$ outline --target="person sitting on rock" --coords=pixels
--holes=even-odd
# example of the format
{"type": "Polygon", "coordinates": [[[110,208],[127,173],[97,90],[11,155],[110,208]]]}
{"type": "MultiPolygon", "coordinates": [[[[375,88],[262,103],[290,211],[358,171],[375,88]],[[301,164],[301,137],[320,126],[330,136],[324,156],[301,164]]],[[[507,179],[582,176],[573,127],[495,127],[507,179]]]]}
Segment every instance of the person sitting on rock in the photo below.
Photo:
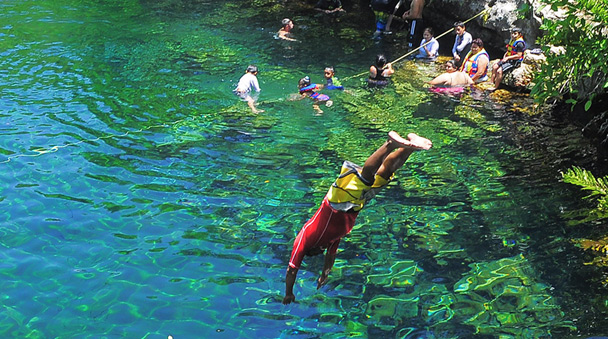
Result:
{"type": "Polygon", "coordinates": [[[483,82],[488,80],[487,72],[489,63],[489,56],[483,47],[483,41],[479,38],[477,38],[472,41],[471,45],[471,49],[465,58],[461,66],[460,71],[463,71],[467,73],[475,83],[483,82]]]}
{"type": "Polygon", "coordinates": [[[492,73],[492,77],[491,81],[495,86],[489,90],[492,91],[497,90],[504,76],[505,72],[511,71],[520,66],[523,59],[526,46],[521,29],[516,27],[516,28],[511,29],[511,39],[507,45],[506,44],[507,50],[502,59],[493,66],[492,73]]]}

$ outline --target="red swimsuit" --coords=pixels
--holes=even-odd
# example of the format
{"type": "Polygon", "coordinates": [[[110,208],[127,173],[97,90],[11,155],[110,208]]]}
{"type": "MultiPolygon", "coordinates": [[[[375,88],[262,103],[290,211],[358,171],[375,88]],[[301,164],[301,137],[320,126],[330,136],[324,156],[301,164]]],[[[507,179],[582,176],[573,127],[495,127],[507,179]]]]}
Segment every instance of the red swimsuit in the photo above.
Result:
{"type": "Polygon", "coordinates": [[[306,252],[313,248],[320,247],[324,249],[328,247],[328,252],[332,254],[336,253],[341,239],[351,231],[355,223],[358,212],[344,212],[332,208],[326,196],[320,207],[310,220],[307,221],[298,234],[295,240],[289,264],[290,267],[299,269],[302,261],[306,252]]]}

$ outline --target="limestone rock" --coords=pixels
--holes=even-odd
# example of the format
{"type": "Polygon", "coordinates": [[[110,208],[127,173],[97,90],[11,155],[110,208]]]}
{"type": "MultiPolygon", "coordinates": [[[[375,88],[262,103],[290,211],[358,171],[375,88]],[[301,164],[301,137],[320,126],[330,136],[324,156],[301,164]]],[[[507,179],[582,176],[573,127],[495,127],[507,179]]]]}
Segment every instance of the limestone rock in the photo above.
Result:
{"type": "MultiPolygon", "coordinates": [[[[506,73],[503,79],[502,84],[510,87],[519,89],[530,90],[533,85],[532,81],[534,78],[536,73],[540,71],[542,64],[546,62],[546,57],[542,54],[532,54],[529,49],[524,52],[524,58],[520,66],[511,71],[506,73]]],[[[498,61],[496,59],[492,64],[498,61]]]]}

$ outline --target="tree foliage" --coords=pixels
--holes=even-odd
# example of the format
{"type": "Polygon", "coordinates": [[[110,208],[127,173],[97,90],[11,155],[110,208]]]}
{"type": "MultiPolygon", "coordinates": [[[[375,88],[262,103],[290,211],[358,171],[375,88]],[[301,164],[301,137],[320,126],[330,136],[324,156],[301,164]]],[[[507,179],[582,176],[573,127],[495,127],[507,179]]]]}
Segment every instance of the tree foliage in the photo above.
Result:
{"type": "Polygon", "coordinates": [[[541,27],[546,33],[540,41],[547,56],[547,62],[542,68],[535,80],[535,85],[532,92],[538,102],[545,103],[551,100],[562,99],[573,105],[585,102],[585,110],[589,109],[597,95],[605,93],[608,86],[608,45],[606,24],[608,24],[608,0],[542,0],[555,11],[561,10],[564,14],[559,20],[544,19],[541,27]],[[550,46],[560,46],[565,48],[563,53],[550,53],[550,46]],[[568,98],[564,98],[565,94],[569,94],[568,98]]]}

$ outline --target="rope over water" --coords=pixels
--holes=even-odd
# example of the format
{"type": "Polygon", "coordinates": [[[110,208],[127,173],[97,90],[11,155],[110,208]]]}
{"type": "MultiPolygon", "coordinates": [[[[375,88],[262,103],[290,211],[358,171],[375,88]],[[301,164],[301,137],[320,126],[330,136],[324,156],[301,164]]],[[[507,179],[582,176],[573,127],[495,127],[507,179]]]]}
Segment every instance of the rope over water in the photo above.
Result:
{"type": "MultiPolygon", "coordinates": [[[[118,138],[127,136],[132,133],[139,133],[154,128],[165,128],[171,126],[188,119],[188,118],[175,121],[171,123],[161,124],[149,126],[120,134],[110,134],[90,139],[86,139],[68,143],[61,145],[57,145],[46,148],[40,148],[32,150],[32,154],[21,153],[8,156],[6,160],[0,161],[0,164],[8,163],[15,159],[25,157],[37,157],[44,154],[57,152],[60,149],[78,145],[87,142],[92,142],[110,138],[118,137],[118,138]]],[[[396,63],[416,52],[421,47],[423,47],[430,43],[430,41],[409,52],[391,62],[392,63],[396,63]]],[[[462,23],[466,23],[487,12],[491,8],[487,8],[462,23]]],[[[367,74],[367,71],[346,78],[342,78],[343,81],[367,74]]],[[[436,40],[453,31],[450,29],[436,37],[436,40]]],[[[266,101],[265,103],[273,103],[285,100],[283,99],[266,101]]]]}
{"type": "MultiPolygon", "coordinates": [[[[409,56],[417,52],[420,48],[424,47],[430,43],[430,41],[426,43],[417,47],[391,62],[392,64],[396,63],[409,56]]],[[[470,18],[463,22],[465,24],[483,14],[487,12],[491,8],[487,8],[485,9],[474,16],[470,18]]],[[[343,78],[340,80],[345,81],[354,78],[359,77],[368,73],[368,71],[367,71],[348,77],[343,78]]],[[[440,38],[453,31],[453,29],[450,29],[434,38],[436,39],[440,38]]]]}

